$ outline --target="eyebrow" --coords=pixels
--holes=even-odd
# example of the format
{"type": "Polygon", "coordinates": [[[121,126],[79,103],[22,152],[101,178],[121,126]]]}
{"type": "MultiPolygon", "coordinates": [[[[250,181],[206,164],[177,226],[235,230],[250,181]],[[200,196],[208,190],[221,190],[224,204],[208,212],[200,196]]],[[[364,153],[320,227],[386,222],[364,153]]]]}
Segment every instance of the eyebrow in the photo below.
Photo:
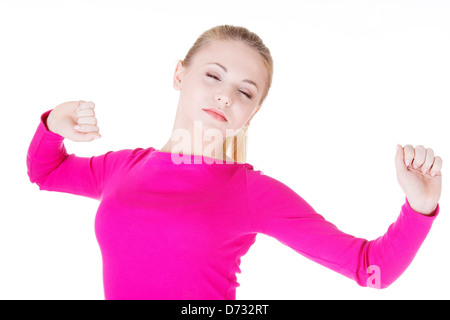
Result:
{"type": "MultiPolygon", "coordinates": [[[[259,90],[259,89],[257,85],[254,81],[247,79],[245,79],[242,81],[253,85],[257,88],[258,92],[259,90]]],[[[220,67],[226,72],[228,72],[227,68],[219,63],[215,62],[212,62],[207,64],[214,64],[220,67]]]]}

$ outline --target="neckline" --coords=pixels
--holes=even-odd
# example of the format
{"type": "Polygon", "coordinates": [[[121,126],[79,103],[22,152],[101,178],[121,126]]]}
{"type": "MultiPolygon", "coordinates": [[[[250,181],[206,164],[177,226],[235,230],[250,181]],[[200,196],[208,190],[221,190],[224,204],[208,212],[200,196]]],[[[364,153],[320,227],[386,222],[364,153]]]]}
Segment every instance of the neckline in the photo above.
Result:
{"type": "Polygon", "coordinates": [[[157,149],[153,148],[154,150],[152,154],[162,158],[172,158],[172,156],[176,157],[180,161],[183,163],[180,164],[206,164],[213,165],[211,164],[218,165],[222,164],[231,165],[251,165],[248,163],[244,163],[233,161],[224,161],[220,159],[205,156],[201,155],[185,154],[180,154],[165,152],[163,152],[157,149]],[[183,162],[182,159],[186,160],[183,162]]]}

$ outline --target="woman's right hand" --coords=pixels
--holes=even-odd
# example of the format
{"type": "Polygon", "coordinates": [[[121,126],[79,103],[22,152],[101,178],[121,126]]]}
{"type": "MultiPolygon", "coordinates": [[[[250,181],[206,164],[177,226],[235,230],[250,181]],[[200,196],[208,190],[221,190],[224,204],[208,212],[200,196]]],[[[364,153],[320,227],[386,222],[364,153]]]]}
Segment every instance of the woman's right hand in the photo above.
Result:
{"type": "Polygon", "coordinates": [[[88,102],[82,101],[69,101],[56,106],[50,113],[47,119],[47,129],[73,141],[80,142],[87,142],[101,137],[95,116],[94,107],[95,109],[95,104],[89,100],[88,102]]]}

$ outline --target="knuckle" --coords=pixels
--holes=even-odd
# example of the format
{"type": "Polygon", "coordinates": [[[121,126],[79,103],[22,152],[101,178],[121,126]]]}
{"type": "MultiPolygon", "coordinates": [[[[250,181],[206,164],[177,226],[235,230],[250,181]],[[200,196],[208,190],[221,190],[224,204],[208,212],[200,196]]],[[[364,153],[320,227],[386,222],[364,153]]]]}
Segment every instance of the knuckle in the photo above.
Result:
{"type": "Polygon", "coordinates": [[[422,146],[417,146],[415,149],[415,154],[417,154],[421,155],[425,153],[425,148],[422,146]]]}

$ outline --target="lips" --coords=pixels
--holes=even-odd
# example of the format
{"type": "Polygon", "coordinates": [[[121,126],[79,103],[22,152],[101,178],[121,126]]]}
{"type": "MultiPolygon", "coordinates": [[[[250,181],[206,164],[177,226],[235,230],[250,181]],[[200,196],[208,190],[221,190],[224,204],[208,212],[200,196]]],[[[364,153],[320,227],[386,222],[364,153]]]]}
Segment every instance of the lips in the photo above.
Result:
{"type": "Polygon", "coordinates": [[[212,113],[212,116],[219,116],[219,118],[217,119],[224,121],[228,121],[228,120],[225,114],[219,110],[214,108],[204,108],[202,109],[208,112],[208,113],[212,113]]]}

